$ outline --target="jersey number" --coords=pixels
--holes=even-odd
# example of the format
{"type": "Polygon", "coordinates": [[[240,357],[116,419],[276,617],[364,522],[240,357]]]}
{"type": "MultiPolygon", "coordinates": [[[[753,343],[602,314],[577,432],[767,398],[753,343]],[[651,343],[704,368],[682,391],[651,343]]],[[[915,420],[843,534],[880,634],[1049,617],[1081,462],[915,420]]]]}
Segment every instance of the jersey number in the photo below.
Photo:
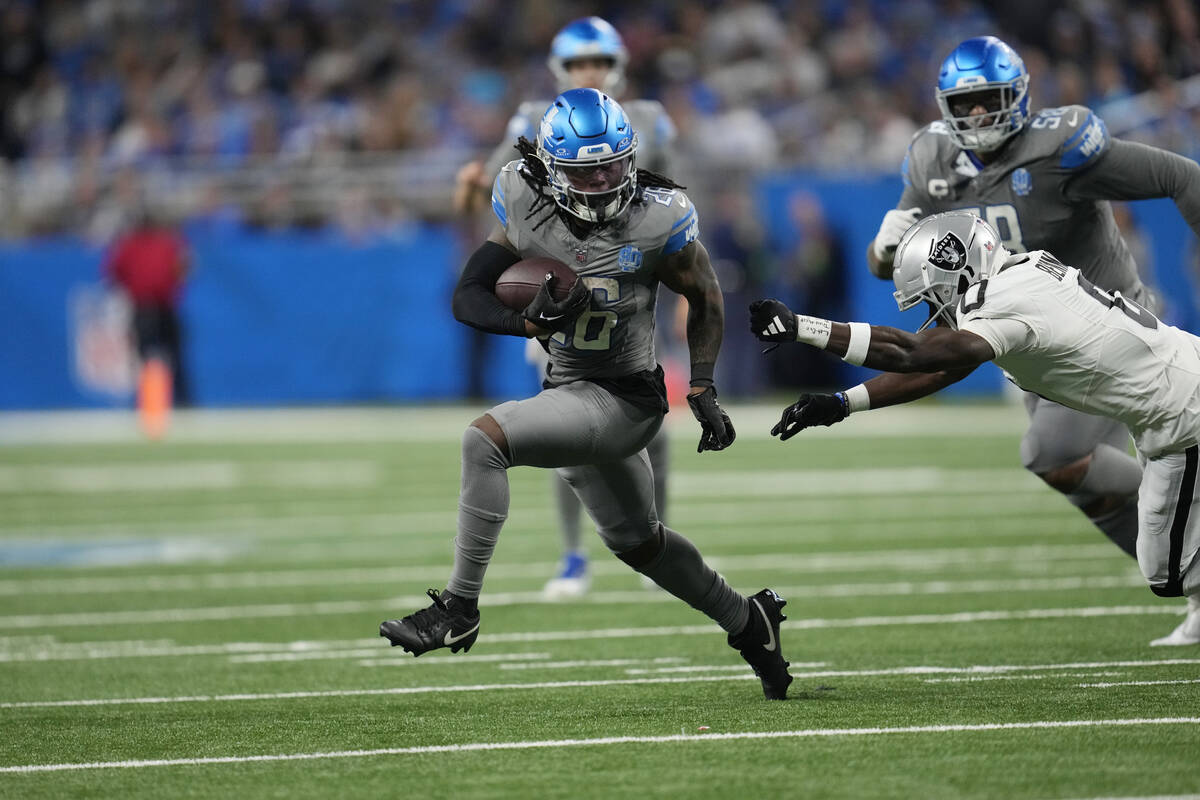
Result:
{"type": "Polygon", "coordinates": [[[1097,287],[1080,275],[1078,279],[1079,286],[1087,293],[1108,308],[1117,308],[1121,311],[1130,319],[1142,327],[1152,330],[1158,329],[1158,320],[1154,315],[1136,303],[1123,297],[1119,292],[1109,293],[1097,287]]]}
{"type": "Polygon", "coordinates": [[[1027,248],[1024,244],[1018,216],[1015,207],[1009,203],[970,209],[984,219],[999,235],[1003,246],[1011,252],[1025,252],[1027,248]]]}
{"type": "MultiPolygon", "coordinates": [[[[558,332],[550,338],[563,346],[570,346],[578,350],[607,350],[611,344],[611,331],[617,325],[618,315],[613,311],[588,309],[578,317],[568,340],[567,332],[558,332]]],[[[582,277],[585,286],[591,290],[593,297],[603,305],[611,305],[620,299],[620,285],[616,279],[599,277],[582,277]]]]}

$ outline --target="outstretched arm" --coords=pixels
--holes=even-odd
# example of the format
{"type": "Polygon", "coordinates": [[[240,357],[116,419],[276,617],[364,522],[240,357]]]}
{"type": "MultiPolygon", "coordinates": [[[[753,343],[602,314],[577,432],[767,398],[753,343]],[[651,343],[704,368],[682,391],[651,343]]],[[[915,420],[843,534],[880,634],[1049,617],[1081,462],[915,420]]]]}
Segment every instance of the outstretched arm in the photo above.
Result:
{"type": "Polygon", "coordinates": [[[941,370],[934,372],[900,373],[894,372],[886,372],[869,379],[863,385],[867,392],[870,408],[879,408],[907,403],[934,394],[944,388],[961,380],[973,372],[976,366],[966,368],[941,370]]]}
{"type": "Polygon", "coordinates": [[[994,358],[995,352],[987,341],[973,333],[937,327],[914,334],[891,327],[837,322],[793,314],[784,304],[776,300],[759,300],[750,305],[751,331],[763,341],[798,341],[832,352],[850,363],[888,371],[855,387],[835,394],[803,394],[797,402],[784,410],[781,420],[771,431],[784,440],[813,425],[832,425],[853,412],[908,402],[933,393],[965,377],[979,365],[994,358]]]}
{"type": "Polygon", "coordinates": [[[995,357],[993,349],[981,336],[968,332],[936,327],[915,334],[888,326],[872,326],[857,322],[852,330],[851,324],[832,321],[829,339],[823,348],[847,360],[873,369],[901,373],[942,373],[949,374],[971,370],[995,357]],[[863,337],[867,337],[865,355],[861,361],[854,357],[851,347],[861,350],[863,337]]]}

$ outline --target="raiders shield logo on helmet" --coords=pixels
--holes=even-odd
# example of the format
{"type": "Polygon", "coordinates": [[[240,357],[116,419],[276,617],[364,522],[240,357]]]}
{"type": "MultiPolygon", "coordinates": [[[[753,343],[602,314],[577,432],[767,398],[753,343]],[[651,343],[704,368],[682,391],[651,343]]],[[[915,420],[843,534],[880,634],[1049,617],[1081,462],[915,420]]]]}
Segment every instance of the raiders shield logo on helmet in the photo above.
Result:
{"type": "Polygon", "coordinates": [[[964,267],[966,263],[966,246],[958,236],[952,232],[948,232],[944,237],[932,245],[928,260],[936,267],[950,271],[958,270],[964,267]]]}

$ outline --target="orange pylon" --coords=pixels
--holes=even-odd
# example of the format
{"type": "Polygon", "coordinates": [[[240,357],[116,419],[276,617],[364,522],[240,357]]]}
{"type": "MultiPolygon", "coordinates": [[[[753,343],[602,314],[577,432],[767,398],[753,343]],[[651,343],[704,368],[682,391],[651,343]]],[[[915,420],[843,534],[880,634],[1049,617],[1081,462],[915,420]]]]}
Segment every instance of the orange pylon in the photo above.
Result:
{"type": "Polygon", "coordinates": [[[139,377],[137,403],[139,422],[143,431],[148,438],[155,440],[161,439],[166,433],[172,404],[172,379],[170,370],[164,362],[157,358],[151,358],[143,364],[139,377]]]}

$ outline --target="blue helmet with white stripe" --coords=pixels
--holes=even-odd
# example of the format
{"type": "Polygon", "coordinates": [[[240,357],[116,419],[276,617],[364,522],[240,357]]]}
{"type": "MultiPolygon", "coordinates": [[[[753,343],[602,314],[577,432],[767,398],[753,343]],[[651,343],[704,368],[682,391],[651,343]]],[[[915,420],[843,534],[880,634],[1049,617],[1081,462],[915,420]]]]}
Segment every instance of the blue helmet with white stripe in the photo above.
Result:
{"type": "Polygon", "coordinates": [[[551,194],[559,206],[582,221],[590,223],[604,223],[620,215],[628,206],[636,191],[635,155],[637,148],[637,137],[625,112],[617,102],[600,91],[585,88],[568,90],[557,97],[542,118],[537,139],[538,156],[546,166],[551,194]]]}
{"type": "Polygon", "coordinates": [[[1008,44],[993,36],[970,38],[957,46],[942,63],[937,84],[936,99],[953,141],[962,148],[986,153],[995,150],[1024,127],[1029,118],[1029,74],[1021,58],[1008,44]]]}
{"type": "Polygon", "coordinates": [[[602,87],[605,92],[618,93],[624,81],[624,72],[628,57],[622,38],[612,25],[600,17],[593,16],[575,20],[567,24],[553,39],[547,64],[558,81],[560,91],[573,87],[567,69],[567,64],[572,61],[587,58],[602,58],[611,60],[612,64],[602,87]]]}

